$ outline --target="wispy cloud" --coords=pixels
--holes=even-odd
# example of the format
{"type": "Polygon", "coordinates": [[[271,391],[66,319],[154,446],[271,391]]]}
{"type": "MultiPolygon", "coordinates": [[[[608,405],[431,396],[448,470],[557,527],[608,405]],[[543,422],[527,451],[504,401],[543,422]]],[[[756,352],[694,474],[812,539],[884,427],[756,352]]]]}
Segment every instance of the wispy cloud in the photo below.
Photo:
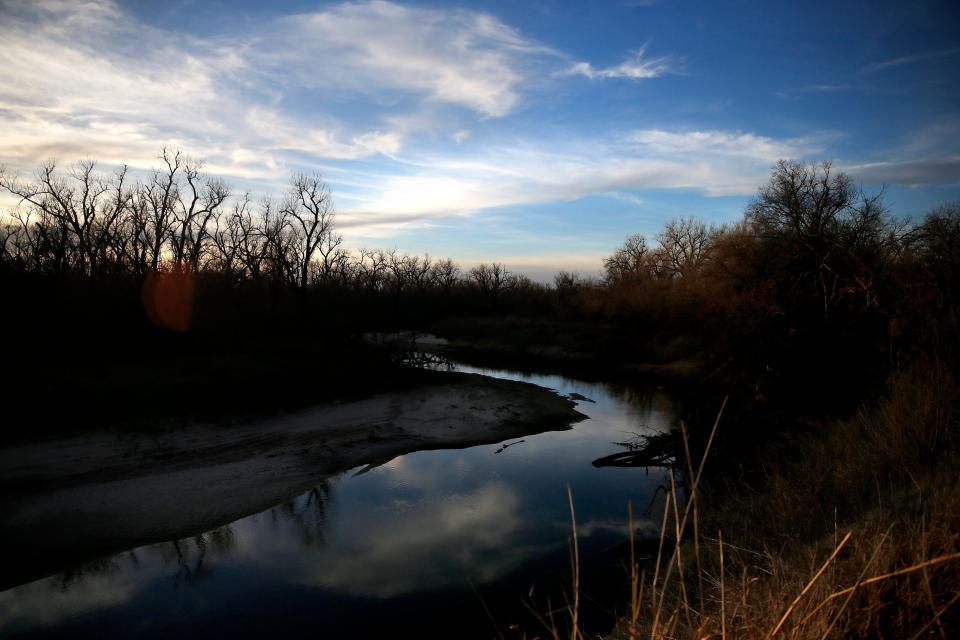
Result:
{"type": "Polygon", "coordinates": [[[412,170],[402,175],[384,175],[365,196],[350,204],[342,223],[369,234],[374,225],[386,230],[503,206],[574,200],[593,194],[650,189],[688,189],[711,196],[751,195],[769,172],[771,165],[780,158],[804,159],[822,153],[822,142],[810,139],[780,140],[740,131],[681,131],[645,129],[614,133],[604,140],[569,140],[551,143],[540,141],[518,146],[493,148],[467,155],[461,153],[449,158],[434,156],[410,161],[412,170]]]}
{"type": "Polygon", "coordinates": [[[679,71],[679,61],[671,56],[664,56],[653,58],[646,57],[646,45],[636,52],[629,58],[618,65],[604,68],[597,68],[589,62],[576,62],[564,71],[564,75],[582,75],[590,79],[603,78],[621,78],[634,80],[655,78],[679,71]]]}
{"type": "Polygon", "coordinates": [[[770,163],[782,158],[794,158],[808,155],[819,147],[809,140],[798,138],[782,140],[747,132],[710,130],[670,131],[654,129],[636,130],[629,135],[628,140],[636,144],[638,148],[648,153],[678,157],[691,155],[701,157],[708,155],[715,157],[745,158],[754,161],[770,163]]]}
{"type": "Polygon", "coordinates": [[[374,225],[386,234],[389,229],[427,223],[444,217],[464,215],[499,207],[575,200],[592,195],[626,191],[666,189],[685,189],[711,196],[748,195],[753,193],[779,158],[808,159],[820,156],[831,137],[825,134],[817,137],[778,139],[743,131],[642,129],[613,132],[602,139],[531,140],[524,143],[469,151],[459,151],[454,155],[404,156],[408,171],[383,175],[371,181],[370,188],[347,206],[341,223],[371,233],[374,225]]]}
{"type": "Polygon", "coordinates": [[[877,156],[882,159],[846,163],[841,168],[858,180],[871,184],[893,184],[913,187],[936,186],[960,186],[960,117],[950,116],[934,120],[908,132],[896,145],[883,149],[877,156]]]}
{"type": "Polygon", "coordinates": [[[856,90],[857,86],[850,84],[814,84],[790,89],[786,89],[775,92],[776,96],[782,99],[790,101],[799,99],[805,94],[833,93],[837,93],[856,90]]]}
{"type": "MultiPolygon", "coordinates": [[[[436,107],[461,108],[479,118],[502,117],[518,104],[524,79],[531,68],[558,56],[485,12],[405,7],[382,1],[328,5],[322,10],[265,22],[246,32],[206,38],[150,27],[111,0],[76,3],[59,0],[40,0],[30,3],[0,4],[0,131],[0,163],[27,168],[54,154],[64,161],[92,155],[106,162],[152,166],[161,144],[181,146],[209,158],[208,166],[229,175],[279,176],[292,155],[345,160],[396,155],[417,127],[435,126],[443,117],[418,117],[436,107]],[[379,104],[372,114],[346,119],[329,108],[352,100],[360,104],[379,104]],[[291,107],[290,100],[313,102],[309,109],[291,107]]],[[[461,123],[449,133],[464,140],[461,123]]]]}
{"type": "MultiPolygon", "coordinates": [[[[322,169],[334,185],[343,227],[372,235],[499,207],[574,200],[591,195],[653,189],[685,189],[710,196],[749,195],[764,181],[777,158],[821,158],[830,147],[828,138],[773,137],[719,123],[698,129],[645,121],[596,123],[580,136],[575,126],[559,135],[517,130],[511,117],[528,124],[523,108],[540,85],[583,85],[570,78],[644,80],[682,72],[683,59],[669,55],[650,57],[646,46],[618,65],[603,68],[579,61],[540,43],[484,11],[401,5],[382,1],[331,4],[297,15],[266,20],[243,31],[202,38],[146,25],[117,2],[97,1],[37,0],[28,4],[0,2],[0,163],[26,171],[52,155],[65,162],[86,156],[145,168],[154,166],[160,145],[178,146],[207,160],[207,168],[246,189],[281,190],[291,167],[322,169]]],[[[955,147],[935,153],[902,154],[915,164],[852,164],[863,176],[919,183],[948,179],[955,166],[955,147]]],[[[958,52],[947,49],[874,64],[878,69],[958,52]]],[[[794,92],[841,92],[854,87],[827,83],[802,86],[794,92]]],[[[733,102],[729,99],[698,104],[698,116],[711,103],[721,112],[733,102]]],[[[938,131],[930,138],[955,139],[938,131]]]]}
{"type": "Polygon", "coordinates": [[[870,73],[901,66],[954,55],[960,53],[960,47],[956,47],[947,49],[922,52],[882,61],[875,62],[867,65],[863,68],[864,72],[870,73]]]}
{"type": "Polygon", "coordinates": [[[461,105],[485,116],[498,117],[509,113],[518,102],[521,83],[533,61],[542,56],[557,56],[554,51],[529,39],[491,15],[472,11],[417,8],[380,1],[335,5],[321,11],[286,17],[253,38],[248,46],[260,52],[258,58],[268,64],[270,72],[308,86],[329,87],[381,94],[388,89],[417,94],[436,101],[461,105]],[[272,42],[296,42],[295,46],[271,46],[272,42]]]}
{"type": "Polygon", "coordinates": [[[960,155],[916,160],[907,159],[845,165],[841,168],[856,179],[869,184],[894,184],[914,187],[936,185],[960,185],[960,155]]]}

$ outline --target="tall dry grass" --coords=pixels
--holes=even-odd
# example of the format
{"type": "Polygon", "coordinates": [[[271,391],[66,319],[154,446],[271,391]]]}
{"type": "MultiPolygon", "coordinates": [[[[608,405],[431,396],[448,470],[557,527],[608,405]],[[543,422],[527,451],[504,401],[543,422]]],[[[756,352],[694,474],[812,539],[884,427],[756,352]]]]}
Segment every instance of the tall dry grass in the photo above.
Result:
{"type": "MultiPolygon", "coordinates": [[[[793,454],[789,462],[772,463],[761,487],[736,486],[732,496],[716,504],[700,503],[703,467],[720,420],[719,414],[698,469],[687,458],[688,500],[683,503],[674,484],[664,503],[659,551],[652,566],[640,567],[633,548],[633,512],[628,517],[631,536],[628,602],[610,639],[722,638],[766,639],[881,638],[960,638],[960,463],[956,384],[948,368],[933,358],[922,358],[892,378],[887,395],[875,406],[864,409],[851,420],[824,426],[821,432],[790,444],[793,454]]],[[[577,622],[579,559],[574,553],[572,591],[561,609],[552,612],[539,632],[523,637],[579,640],[586,637],[577,622]]]]}

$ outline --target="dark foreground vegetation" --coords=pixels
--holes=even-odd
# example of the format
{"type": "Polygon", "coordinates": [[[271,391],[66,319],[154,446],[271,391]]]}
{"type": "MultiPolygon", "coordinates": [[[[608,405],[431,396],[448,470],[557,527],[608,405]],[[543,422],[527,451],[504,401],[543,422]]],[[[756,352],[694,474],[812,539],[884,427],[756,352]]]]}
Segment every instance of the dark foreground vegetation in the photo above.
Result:
{"type": "Polygon", "coordinates": [[[26,181],[0,173],[0,186],[22,202],[0,236],[0,275],[7,304],[4,383],[9,397],[6,439],[112,422],[215,419],[238,412],[269,411],[417,382],[391,358],[361,340],[365,332],[427,327],[449,338],[460,355],[672,384],[683,398],[688,437],[672,436],[687,498],[669,503],[664,554],[636,578],[623,637],[951,637],[958,627],[960,503],[956,376],[960,344],[960,204],[947,204],[914,221],[893,218],[880,194],[867,194],[828,164],[778,163],[738,223],[713,227],[690,217],[674,220],[652,239],[633,235],[605,261],[602,281],[561,272],[548,288],[489,263],[464,272],[453,262],[383,250],[347,250],[335,229],[331,195],[318,176],[295,175],[288,196],[277,202],[230,196],[227,187],[176,152],[163,152],[161,171],[135,182],[125,170],[102,176],[90,162],[61,173],[51,164],[26,181]],[[715,433],[712,427],[723,397],[729,397],[715,433]]]}

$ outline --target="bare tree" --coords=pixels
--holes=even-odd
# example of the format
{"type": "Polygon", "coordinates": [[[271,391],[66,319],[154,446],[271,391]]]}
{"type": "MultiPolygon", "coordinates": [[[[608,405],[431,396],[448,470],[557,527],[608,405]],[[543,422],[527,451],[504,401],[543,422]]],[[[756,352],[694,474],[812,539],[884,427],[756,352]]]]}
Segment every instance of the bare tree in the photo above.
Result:
{"type": "Polygon", "coordinates": [[[423,257],[415,256],[408,256],[405,261],[407,276],[408,281],[415,287],[418,292],[422,294],[426,292],[432,283],[430,276],[432,269],[432,261],[428,254],[423,257]]]}
{"type": "Polygon", "coordinates": [[[954,202],[937,207],[927,214],[921,224],[909,235],[907,244],[917,258],[930,279],[940,292],[942,304],[953,320],[957,313],[957,299],[960,294],[960,202],[954,202]]]}
{"type": "Polygon", "coordinates": [[[241,243],[237,250],[237,256],[243,267],[243,274],[249,279],[258,279],[271,268],[275,271],[279,271],[277,264],[271,258],[274,248],[268,232],[271,227],[271,222],[274,217],[272,204],[267,200],[263,200],[261,204],[259,216],[255,218],[248,203],[243,207],[235,208],[233,216],[238,229],[238,236],[241,243]]]}
{"type": "Polygon", "coordinates": [[[309,284],[310,264],[318,250],[325,242],[333,250],[339,243],[339,239],[334,243],[329,236],[333,233],[334,209],[331,193],[328,186],[318,174],[310,174],[298,173],[293,176],[290,190],[280,209],[281,227],[290,227],[285,232],[284,252],[289,252],[287,267],[295,285],[301,290],[305,290],[309,284]]]}
{"type": "Polygon", "coordinates": [[[64,177],[58,170],[54,160],[44,164],[37,172],[33,181],[25,182],[6,172],[0,173],[0,187],[19,199],[19,219],[24,229],[33,225],[32,239],[38,254],[46,253],[57,270],[71,267],[84,274],[91,275],[99,272],[103,262],[114,253],[108,247],[116,238],[121,215],[126,209],[130,196],[126,182],[127,168],[122,166],[113,176],[105,176],[97,172],[95,162],[87,160],[74,164],[64,177]]]}
{"type": "Polygon", "coordinates": [[[355,280],[359,287],[372,291],[378,291],[382,288],[387,277],[388,265],[388,257],[384,251],[376,249],[361,249],[356,262],[355,280]]]}
{"type": "Polygon", "coordinates": [[[447,258],[434,262],[431,269],[431,281],[445,293],[449,293],[459,281],[460,277],[460,267],[451,259],[447,258]]]}
{"type": "Polygon", "coordinates": [[[341,235],[332,231],[327,232],[317,248],[319,258],[316,262],[316,280],[323,287],[329,286],[336,280],[346,279],[344,275],[349,259],[349,253],[341,246],[343,239],[341,235]]]}
{"type": "Polygon", "coordinates": [[[25,228],[18,221],[5,223],[0,226],[0,262],[10,263],[15,262],[22,268],[30,268],[30,243],[27,238],[25,228]]]}
{"type": "Polygon", "coordinates": [[[259,224],[255,220],[251,236],[262,251],[262,260],[258,262],[258,275],[268,275],[275,281],[285,280],[292,286],[297,287],[306,282],[306,276],[302,276],[301,265],[309,271],[309,262],[300,263],[303,252],[300,238],[289,217],[269,199],[264,199],[262,203],[259,224]],[[258,242],[262,239],[262,245],[258,242]]]}
{"type": "Polygon", "coordinates": [[[698,272],[708,257],[708,250],[710,245],[711,233],[703,222],[695,218],[688,218],[682,217],[668,222],[656,238],[662,252],[660,266],[664,274],[671,277],[689,278],[698,272]]]}
{"type": "Polygon", "coordinates": [[[648,256],[649,250],[643,235],[634,233],[626,238],[623,245],[615,251],[613,255],[605,259],[604,264],[607,283],[619,282],[645,273],[648,266],[648,256]]]}
{"type": "Polygon", "coordinates": [[[210,233],[211,242],[214,248],[211,266],[235,279],[240,279],[245,275],[245,271],[242,256],[247,231],[244,226],[244,219],[249,217],[249,210],[251,206],[250,193],[245,193],[234,201],[230,212],[216,211],[212,218],[213,229],[210,233]]]}
{"type": "Polygon", "coordinates": [[[184,160],[181,150],[174,151],[164,148],[160,157],[166,168],[154,172],[149,182],[138,190],[138,196],[142,201],[139,207],[143,212],[141,233],[147,243],[151,270],[156,270],[163,259],[163,245],[172,232],[176,203],[179,199],[179,175],[184,160]]]}
{"type": "Polygon", "coordinates": [[[179,196],[176,200],[173,213],[175,224],[171,234],[173,259],[178,263],[187,264],[195,271],[199,269],[201,257],[209,237],[209,224],[218,214],[220,208],[229,196],[229,189],[222,180],[207,177],[201,173],[202,162],[188,159],[184,159],[182,172],[186,185],[181,185],[177,192],[179,196]]]}
{"type": "Polygon", "coordinates": [[[483,294],[495,296],[502,292],[511,288],[516,284],[516,280],[503,264],[494,262],[490,264],[482,263],[470,270],[470,276],[474,283],[483,294]]]}
{"type": "Polygon", "coordinates": [[[848,285],[853,282],[858,261],[865,256],[862,250],[868,246],[877,247],[890,232],[893,226],[882,203],[882,192],[871,196],[856,188],[848,175],[833,171],[831,163],[826,161],[810,165],[789,161],[778,161],[768,182],[747,207],[746,217],[760,237],[768,243],[785,271],[782,275],[789,279],[791,290],[798,293],[814,291],[821,304],[823,319],[829,318],[833,308],[845,292],[856,291],[857,287],[848,285]]]}

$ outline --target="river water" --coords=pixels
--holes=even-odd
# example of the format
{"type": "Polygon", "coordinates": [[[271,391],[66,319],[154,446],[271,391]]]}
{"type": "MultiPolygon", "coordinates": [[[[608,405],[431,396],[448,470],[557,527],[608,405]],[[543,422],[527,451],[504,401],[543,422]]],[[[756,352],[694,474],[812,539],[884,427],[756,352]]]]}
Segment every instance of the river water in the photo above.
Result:
{"type": "Polygon", "coordinates": [[[288,502],[190,538],[145,546],[103,558],[80,569],[0,592],[0,637],[299,637],[324,638],[403,637],[484,638],[515,637],[514,623],[531,635],[540,629],[528,606],[541,614],[560,607],[571,580],[569,486],[574,497],[581,564],[585,625],[595,631],[608,628],[629,587],[623,541],[627,540],[627,504],[633,502],[637,526],[655,534],[655,515],[643,513],[666,476],[663,470],[592,466],[594,459],[624,450],[617,444],[635,435],[668,430],[673,420],[670,398],[659,392],[646,393],[610,384],[588,383],[554,375],[533,375],[461,366],[460,370],[533,383],[579,399],[577,409],[589,417],[569,429],[459,450],[422,451],[404,455],[370,471],[345,473],[288,502]]]}

